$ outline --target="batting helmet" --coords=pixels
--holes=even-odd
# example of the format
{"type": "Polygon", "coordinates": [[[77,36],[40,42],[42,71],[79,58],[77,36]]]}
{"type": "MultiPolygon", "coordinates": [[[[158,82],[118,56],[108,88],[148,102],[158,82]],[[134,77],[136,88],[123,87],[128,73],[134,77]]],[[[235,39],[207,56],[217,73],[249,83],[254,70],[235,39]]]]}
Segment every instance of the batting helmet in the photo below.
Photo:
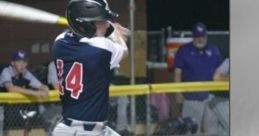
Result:
{"type": "MultiPolygon", "coordinates": [[[[67,7],[66,14],[68,21],[69,25],[73,32],[81,36],[90,38],[93,37],[96,32],[96,26],[94,25],[94,21],[104,21],[108,20],[113,21],[117,16],[118,18],[118,14],[111,11],[106,0],[71,0],[68,5],[67,7]]],[[[113,31],[114,29],[111,24],[109,29],[108,27],[106,34],[105,35],[105,36],[109,36],[113,31]]]]}

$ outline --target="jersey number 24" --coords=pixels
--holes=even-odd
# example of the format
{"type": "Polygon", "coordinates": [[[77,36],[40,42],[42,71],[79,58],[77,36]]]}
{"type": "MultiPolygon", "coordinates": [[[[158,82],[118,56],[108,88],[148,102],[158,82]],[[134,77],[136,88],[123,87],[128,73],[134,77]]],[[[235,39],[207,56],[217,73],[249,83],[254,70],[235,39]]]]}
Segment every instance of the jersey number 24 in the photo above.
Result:
{"type": "Polygon", "coordinates": [[[64,87],[62,85],[64,81],[65,83],[65,90],[67,90],[71,92],[71,97],[77,100],[82,92],[83,88],[83,82],[82,84],[83,78],[83,67],[82,63],[76,62],[74,62],[65,78],[65,82],[64,80],[62,76],[63,76],[63,69],[64,65],[63,60],[59,59],[56,60],[57,69],[57,73],[59,85],[59,89],[60,95],[64,95],[64,87]]]}

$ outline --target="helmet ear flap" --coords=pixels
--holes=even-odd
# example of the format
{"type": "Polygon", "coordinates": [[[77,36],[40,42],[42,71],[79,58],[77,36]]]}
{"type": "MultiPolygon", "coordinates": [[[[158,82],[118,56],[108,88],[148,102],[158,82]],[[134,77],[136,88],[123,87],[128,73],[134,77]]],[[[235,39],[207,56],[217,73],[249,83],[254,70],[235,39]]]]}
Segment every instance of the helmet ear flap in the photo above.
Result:
{"type": "Polygon", "coordinates": [[[81,24],[79,30],[82,35],[83,33],[83,36],[90,38],[94,36],[96,32],[96,28],[97,29],[94,23],[92,22],[81,22],[81,24]]]}
{"type": "Polygon", "coordinates": [[[76,19],[72,19],[74,20],[68,20],[71,21],[70,26],[71,30],[76,34],[81,36],[90,38],[94,36],[96,32],[96,28],[97,29],[93,22],[79,21],[76,19]]]}

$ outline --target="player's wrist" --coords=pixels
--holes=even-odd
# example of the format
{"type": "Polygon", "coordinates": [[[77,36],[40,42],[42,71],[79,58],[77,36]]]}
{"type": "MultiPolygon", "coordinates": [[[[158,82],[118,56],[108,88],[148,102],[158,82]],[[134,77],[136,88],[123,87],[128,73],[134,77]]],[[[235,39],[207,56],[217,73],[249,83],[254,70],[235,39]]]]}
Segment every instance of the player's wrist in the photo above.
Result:
{"type": "Polygon", "coordinates": [[[37,95],[36,91],[32,90],[30,90],[30,95],[33,96],[37,96],[37,95]]]}

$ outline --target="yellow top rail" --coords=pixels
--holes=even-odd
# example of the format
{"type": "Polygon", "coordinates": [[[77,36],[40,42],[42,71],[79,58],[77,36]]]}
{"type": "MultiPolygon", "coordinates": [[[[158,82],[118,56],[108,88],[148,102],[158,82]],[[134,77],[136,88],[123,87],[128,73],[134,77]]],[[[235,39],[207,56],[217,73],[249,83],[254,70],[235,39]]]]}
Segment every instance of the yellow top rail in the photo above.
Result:
{"type": "MultiPolygon", "coordinates": [[[[178,93],[195,92],[199,92],[220,91],[228,91],[229,89],[229,82],[183,82],[181,83],[171,83],[151,84],[131,85],[110,86],[110,96],[121,96],[132,95],[130,96],[139,95],[144,95],[156,93],[178,93]]],[[[47,98],[41,99],[16,93],[0,93],[0,103],[16,104],[21,103],[46,102],[58,102],[59,100],[59,96],[58,91],[52,89],[49,93],[49,97],[47,98]]]]}

